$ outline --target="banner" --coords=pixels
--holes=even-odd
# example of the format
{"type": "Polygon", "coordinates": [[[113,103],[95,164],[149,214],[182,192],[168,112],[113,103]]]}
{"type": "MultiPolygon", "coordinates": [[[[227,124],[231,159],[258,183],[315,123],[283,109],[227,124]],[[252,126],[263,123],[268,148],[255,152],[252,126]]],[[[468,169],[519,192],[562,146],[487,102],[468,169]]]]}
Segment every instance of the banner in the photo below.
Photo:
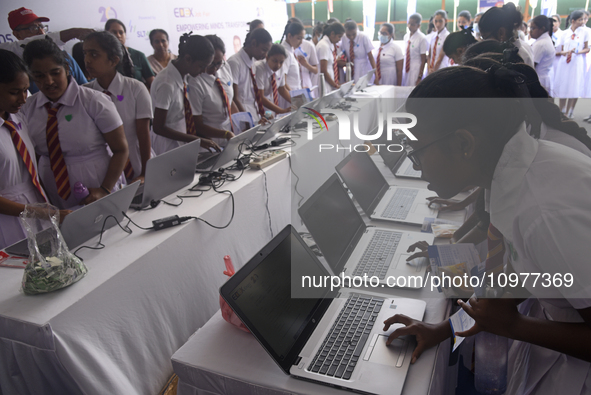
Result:
{"type": "Polygon", "coordinates": [[[541,3],[541,10],[540,14],[545,16],[550,17],[555,14],[556,14],[557,6],[557,0],[542,0],[541,3]]]}
{"type": "Polygon", "coordinates": [[[366,36],[373,41],[375,29],[376,13],[376,0],[363,0],[363,31],[366,36]]]}

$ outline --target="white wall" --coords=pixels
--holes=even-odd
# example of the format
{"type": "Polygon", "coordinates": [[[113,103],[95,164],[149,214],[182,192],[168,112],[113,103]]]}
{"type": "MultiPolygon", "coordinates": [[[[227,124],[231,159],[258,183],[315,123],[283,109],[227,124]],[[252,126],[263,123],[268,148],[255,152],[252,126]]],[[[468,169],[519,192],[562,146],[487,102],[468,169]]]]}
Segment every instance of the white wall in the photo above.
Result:
{"type": "MultiPolygon", "coordinates": [[[[265,0],[52,0],[30,0],[26,2],[19,0],[1,0],[0,5],[0,42],[15,40],[7,21],[8,13],[23,6],[32,9],[35,14],[50,18],[48,23],[50,31],[57,31],[72,27],[85,27],[103,30],[105,21],[110,18],[116,18],[125,23],[127,30],[127,46],[143,51],[147,56],[153,53],[148,37],[149,31],[157,27],[167,31],[170,37],[170,48],[173,53],[178,54],[178,40],[182,34],[191,31],[197,35],[216,34],[222,38],[226,45],[226,58],[234,53],[234,35],[239,37],[241,46],[247,31],[247,22],[254,19],[261,19],[275,41],[280,39],[287,20],[285,1],[265,0]]],[[[71,48],[74,42],[70,42],[67,48],[71,48]]]]}

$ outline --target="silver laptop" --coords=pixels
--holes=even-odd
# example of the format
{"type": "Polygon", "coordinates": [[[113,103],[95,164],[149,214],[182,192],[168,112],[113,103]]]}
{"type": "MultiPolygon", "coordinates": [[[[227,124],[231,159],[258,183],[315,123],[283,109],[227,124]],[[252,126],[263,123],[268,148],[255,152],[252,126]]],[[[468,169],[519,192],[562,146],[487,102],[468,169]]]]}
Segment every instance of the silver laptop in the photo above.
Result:
{"type": "Polygon", "coordinates": [[[258,125],[230,139],[227,144],[223,149],[221,153],[217,153],[206,160],[197,164],[196,168],[197,172],[205,172],[214,171],[234,160],[238,159],[241,153],[247,151],[259,138],[257,135],[261,126],[262,125],[258,125]]]}
{"type": "Polygon", "coordinates": [[[352,152],[336,166],[336,170],[368,217],[376,219],[418,225],[422,225],[425,217],[437,217],[438,211],[428,207],[427,197],[432,196],[433,193],[426,189],[411,188],[390,186],[367,152],[352,152]]]}
{"type": "Polygon", "coordinates": [[[372,69],[366,74],[360,78],[359,79],[355,85],[355,92],[358,92],[363,90],[368,86],[373,75],[374,75],[375,69],[372,69]]]}
{"type": "Polygon", "coordinates": [[[318,278],[331,275],[294,230],[289,225],[220,288],[221,295],[285,374],[292,377],[362,393],[399,395],[402,391],[413,351],[416,344],[413,337],[401,337],[394,340],[390,346],[386,346],[387,336],[402,325],[394,325],[384,333],[382,321],[396,314],[404,314],[418,320],[423,319],[426,303],[419,300],[400,298],[373,292],[361,292],[345,288],[331,290],[327,288],[316,289],[308,297],[294,298],[291,293],[293,281],[299,281],[297,273],[292,275],[294,266],[302,273],[318,278]]]}
{"type": "Polygon", "coordinates": [[[138,209],[144,208],[150,205],[152,201],[158,201],[167,196],[190,184],[195,179],[195,168],[200,148],[200,139],[196,140],[178,147],[148,160],[146,167],[144,183],[138,190],[138,194],[133,201],[131,207],[138,209]]]}
{"type": "Polygon", "coordinates": [[[274,137],[278,133],[286,133],[290,131],[289,125],[290,127],[291,118],[293,113],[289,114],[281,118],[274,120],[274,122],[264,130],[259,129],[258,134],[254,137],[253,144],[259,145],[269,140],[274,137]]]}
{"type": "MultiPolygon", "coordinates": [[[[60,230],[65,241],[69,249],[71,250],[83,244],[92,238],[100,234],[104,226],[105,231],[123,220],[123,212],[127,211],[141,182],[137,181],[98,200],[82,207],[66,216],[60,226],[60,230]],[[107,219],[110,215],[116,218],[111,218],[107,219]]],[[[37,243],[41,253],[48,256],[51,252],[50,238],[52,237],[52,229],[47,229],[36,234],[37,243]]],[[[27,239],[24,239],[6,248],[6,251],[10,254],[22,256],[29,256],[28,243],[27,239]]]]}
{"type": "Polygon", "coordinates": [[[427,258],[414,259],[409,264],[406,260],[411,254],[406,251],[414,243],[424,240],[431,244],[434,239],[433,235],[417,232],[406,232],[374,227],[367,227],[337,175],[333,174],[298,210],[301,218],[334,273],[359,276],[377,276],[381,284],[385,284],[388,276],[407,276],[409,280],[396,285],[402,288],[420,288],[421,284],[416,279],[417,275],[423,278],[429,263],[427,258]],[[416,278],[410,282],[410,275],[416,278]]]}
{"type": "Polygon", "coordinates": [[[406,152],[401,145],[401,140],[403,136],[393,136],[393,140],[387,140],[387,133],[382,133],[378,139],[372,141],[372,143],[382,158],[385,164],[396,177],[416,179],[421,179],[421,172],[414,169],[411,160],[407,158],[406,152]]]}

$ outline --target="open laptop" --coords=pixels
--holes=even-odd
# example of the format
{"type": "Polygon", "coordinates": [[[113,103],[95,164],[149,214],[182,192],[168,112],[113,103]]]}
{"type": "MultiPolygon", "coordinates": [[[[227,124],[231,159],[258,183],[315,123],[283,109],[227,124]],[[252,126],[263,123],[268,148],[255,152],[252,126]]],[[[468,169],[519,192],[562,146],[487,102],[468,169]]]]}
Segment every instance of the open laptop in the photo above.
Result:
{"type": "Polygon", "coordinates": [[[336,166],[336,170],[368,217],[376,219],[418,225],[422,225],[425,217],[437,217],[438,211],[428,207],[427,197],[432,196],[433,193],[426,189],[411,188],[390,186],[367,152],[352,152],[336,166]]]}
{"type": "Polygon", "coordinates": [[[254,127],[231,138],[223,149],[221,153],[217,153],[206,160],[197,164],[196,169],[197,172],[207,172],[215,170],[238,158],[241,152],[245,151],[259,139],[257,135],[261,126],[260,124],[254,127]]]}
{"type": "MultiPolygon", "coordinates": [[[[429,263],[427,258],[414,259],[410,264],[406,260],[411,254],[406,251],[412,244],[424,240],[431,244],[434,238],[432,234],[416,232],[406,232],[374,227],[367,227],[337,175],[333,174],[298,210],[301,218],[334,273],[359,276],[377,276],[384,285],[388,276],[423,276],[429,263]]],[[[420,288],[421,284],[408,282],[403,283],[403,288],[420,288]]]]}
{"type": "Polygon", "coordinates": [[[372,69],[366,74],[360,78],[359,79],[355,85],[355,92],[363,91],[369,84],[370,81],[373,75],[374,75],[375,69],[372,69]]]}
{"type": "Polygon", "coordinates": [[[138,189],[138,193],[132,203],[131,207],[137,209],[145,208],[150,205],[152,201],[157,201],[169,195],[190,184],[195,179],[195,167],[200,149],[200,139],[196,140],[178,147],[148,160],[144,180],[144,184],[138,189]]]}
{"type": "Polygon", "coordinates": [[[259,130],[252,143],[258,145],[263,143],[269,140],[274,137],[277,133],[284,132],[289,132],[289,126],[291,121],[292,113],[282,117],[283,118],[275,119],[271,125],[264,130],[259,129],[259,130]]]}
{"type": "MultiPolygon", "coordinates": [[[[100,234],[104,224],[106,230],[116,225],[117,222],[113,219],[105,220],[110,215],[114,216],[117,221],[121,222],[123,218],[123,212],[127,211],[141,182],[137,181],[98,200],[82,207],[66,216],[60,226],[60,230],[65,241],[69,249],[71,250],[83,244],[92,238],[100,234]]],[[[52,236],[52,227],[40,232],[36,235],[38,246],[42,254],[47,255],[51,253],[51,246],[49,241],[52,236]]],[[[28,243],[28,239],[24,239],[6,248],[6,252],[13,255],[24,256],[29,256],[28,243]]]]}
{"type": "Polygon", "coordinates": [[[402,136],[393,136],[393,140],[387,140],[387,133],[382,133],[378,139],[372,141],[372,143],[377,149],[385,164],[396,177],[404,178],[421,179],[421,172],[414,169],[411,160],[407,158],[406,152],[401,144],[402,136]],[[391,145],[396,145],[391,147],[391,150],[387,147],[391,145]],[[382,144],[382,146],[375,146],[378,144],[382,144]]]}
{"type": "Polygon", "coordinates": [[[303,273],[318,278],[331,275],[295,231],[288,225],[219,289],[221,295],[281,369],[285,373],[292,377],[363,393],[397,395],[402,391],[413,351],[416,343],[412,337],[402,337],[394,340],[390,346],[385,345],[388,335],[401,325],[394,325],[384,333],[382,321],[396,314],[404,314],[418,320],[422,319],[426,305],[424,301],[395,297],[373,292],[360,292],[347,288],[334,289],[331,293],[330,288],[317,289],[309,298],[291,298],[292,281],[299,281],[297,274],[292,279],[292,266],[296,265],[303,273]]]}

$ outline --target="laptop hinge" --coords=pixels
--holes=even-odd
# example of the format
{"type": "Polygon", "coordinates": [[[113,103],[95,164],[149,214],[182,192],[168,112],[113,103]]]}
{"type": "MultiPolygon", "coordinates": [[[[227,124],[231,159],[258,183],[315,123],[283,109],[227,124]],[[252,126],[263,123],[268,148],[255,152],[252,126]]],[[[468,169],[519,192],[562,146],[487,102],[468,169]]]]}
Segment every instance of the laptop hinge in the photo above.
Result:
{"type": "Polygon", "coordinates": [[[296,360],[294,361],[293,365],[295,366],[299,365],[300,361],[301,361],[302,357],[298,356],[296,360]]]}

